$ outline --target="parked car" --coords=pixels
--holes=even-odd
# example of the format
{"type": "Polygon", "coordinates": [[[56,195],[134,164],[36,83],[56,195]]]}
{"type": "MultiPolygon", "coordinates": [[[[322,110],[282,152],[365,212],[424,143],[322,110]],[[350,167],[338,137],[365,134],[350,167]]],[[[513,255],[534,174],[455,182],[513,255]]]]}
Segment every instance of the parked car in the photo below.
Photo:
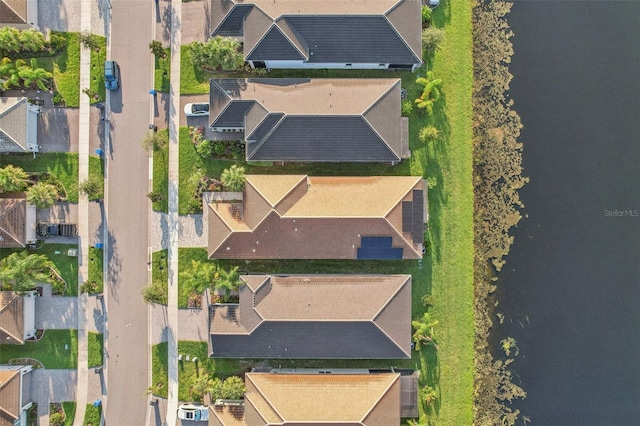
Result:
{"type": "Polygon", "coordinates": [[[208,407],[201,405],[185,404],[181,404],[178,408],[177,414],[179,419],[183,420],[198,421],[208,421],[209,414],[208,407]]]}
{"type": "Polygon", "coordinates": [[[109,60],[105,61],[104,80],[106,89],[112,91],[117,90],[120,86],[120,70],[119,66],[116,61],[109,60]]]}
{"type": "Polygon", "coordinates": [[[184,113],[188,116],[192,116],[209,115],[209,103],[187,103],[184,108],[184,113]]]}

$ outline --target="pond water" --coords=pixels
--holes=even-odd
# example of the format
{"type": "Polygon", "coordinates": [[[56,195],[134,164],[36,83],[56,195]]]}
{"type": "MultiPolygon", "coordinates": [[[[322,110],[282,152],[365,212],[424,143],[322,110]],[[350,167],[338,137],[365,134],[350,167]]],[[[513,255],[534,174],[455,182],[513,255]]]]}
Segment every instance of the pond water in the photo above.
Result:
{"type": "Polygon", "coordinates": [[[516,1],[508,20],[515,34],[511,94],[525,127],[523,131],[525,174],[531,181],[521,192],[527,216],[514,231],[515,241],[499,279],[499,311],[505,314],[505,323],[497,329],[497,338],[515,337],[520,350],[512,369],[529,397],[516,405],[536,425],[640,425],[640,43],[640,1],[516,1]]]}

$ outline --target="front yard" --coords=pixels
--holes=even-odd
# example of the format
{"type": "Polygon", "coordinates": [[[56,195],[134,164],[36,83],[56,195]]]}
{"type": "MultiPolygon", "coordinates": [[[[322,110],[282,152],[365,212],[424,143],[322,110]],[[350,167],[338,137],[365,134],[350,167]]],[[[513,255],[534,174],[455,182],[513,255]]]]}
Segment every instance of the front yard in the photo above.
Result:
{"type": "Polygon", "coordinates": [[[6,364],[10,359],[17,358],[33,358],[43,363],[45,368],[54,369],[77,369],[77,363],[78,346],[77,339],[77,330],[66,330],[46,330],[40,340],[36,341],[28,341],[23,345],[0,345],[0,364],[6,364]]]}

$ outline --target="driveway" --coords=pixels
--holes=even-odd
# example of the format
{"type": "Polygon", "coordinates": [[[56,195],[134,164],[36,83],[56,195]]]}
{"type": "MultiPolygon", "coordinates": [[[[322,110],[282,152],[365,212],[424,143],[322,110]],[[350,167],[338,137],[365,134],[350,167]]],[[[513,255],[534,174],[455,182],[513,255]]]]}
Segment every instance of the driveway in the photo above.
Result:
{"type": "MultiPolygon", "coordinates": [[[[49,31],[65,31],[80,32],[81,17],[80,17],[82,0],[47,0],[38,2],[38,18],[40,30],[45,33],[49,31]]],[[[97,4],[91,8],[91,13],[92,33],[105,36],[108,30],[104,18],[109,9],[109,0],[95,0],[97,4]]]]}
{"type": "Polygon", "coordinates": [[[76,329],[78,324],[77,305],[77,297],[71,297],[51,296],[51,285],[43,285],[43,296],[35,299],[36,306],[35,307],[36,314],[35,323],[37,329],[76,329]]]}

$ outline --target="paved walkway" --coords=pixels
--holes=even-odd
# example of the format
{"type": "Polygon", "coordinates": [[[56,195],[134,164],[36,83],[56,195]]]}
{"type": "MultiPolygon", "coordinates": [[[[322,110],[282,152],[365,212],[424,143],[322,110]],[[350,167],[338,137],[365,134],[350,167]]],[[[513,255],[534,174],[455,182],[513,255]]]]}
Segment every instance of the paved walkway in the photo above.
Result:
{"type": "MultiPolygon", "coordinates": [[[[207,247],[208,243],[208,228],[206,214],[178,216],[179,235],[179,239],[178,243],[179,247],[207,247]]],[[[168,248],[169,242],[169,231],[168,214],[154,211],[151,219],[151,242],[152,250],[156,251],[168,248]]]]}
{"type": "MultiPolygon", "coordinates": [[[[207,342],[209,338],[209,323],[208,300],[207,296],[203,296],[203,309],[178,309],[178,322],[184,326],[179,328],[178,340],[207,342]]],[[[163,305],[154,305],[152,311],[152,344],[155,345],[163,342],[167,342],[169,337],[169,330],[168,307],[163,305]]]]}

